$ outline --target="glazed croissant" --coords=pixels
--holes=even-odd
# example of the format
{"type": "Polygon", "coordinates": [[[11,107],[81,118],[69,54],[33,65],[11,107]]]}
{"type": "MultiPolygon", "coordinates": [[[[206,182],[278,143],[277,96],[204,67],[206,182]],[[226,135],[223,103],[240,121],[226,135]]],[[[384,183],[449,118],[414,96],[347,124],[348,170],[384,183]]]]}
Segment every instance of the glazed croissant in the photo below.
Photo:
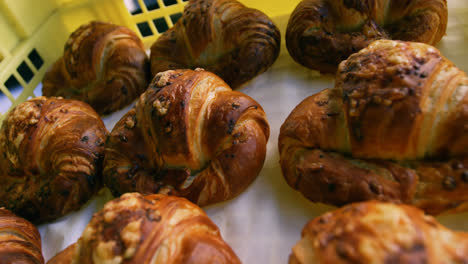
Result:
{"type": "Polygon", "coordinates": [[[289,53],[295,61],[309,68],[325,73],[335,73],[339,63],[350,55],[366,47],[373,41],[380,39],[390,39],[421,42],[433,45],[437,44],[445,34],[448,17],[446,0],[369,0],[365,1],[325,0],[303,0],[296,8],[292,14],[288,23],[286,35],[286,42],[289,53]]]}
{"type": "Polygon", "coordinates": [[[151,71],[153,75],[163,71],[174,69],[196,68],[201,67],[216,74],[220,77],[234,89],[267,70],[274,62],[279,55],[280,47],[280,31],[266,15],[256,9],[248,8],[235,0],[190,0],[186,7],[182,16],[174,26],[158,38],[151,48],[151,71]]]}
{"type": "Polygon", "coordinates": [[[104,167],[104,181],[115,196],[128,192],[140,192],[144,194],[161,193],[184,196],[198,205],[206,205],[230,199],[242,192],[257,176],[262,168],[266,152],[266,145],[269,135],[269,128],[264,111],[258,103],[245,94],[231,90],[220,78],[209,72],[199,69],[195,70],[171,70],[157,74],[146,92],[142,94],[135,107],[128,112],[115,126],[106,145],[104,167]]]}
{"type": "Polygon", "coordinates": [[[379,40],[341,63],[336,77],[335,88],[325,90],[306,99],[296,107],[281,127],[279,145],[282,171],[289,185],[303,193],[309,200],[337,205],[372,199],[412,204],[432,214],[437,214],[451,209],[468,210],[468,76],[440,54],[438,50],[425,44],[384,40],[379,40]]]}
{"type": "Polygon", "coordinates": [[[129,193],[107,203],[104,208],[93,216],[76,245],[66,249],[65,254],[59,254],[48,263],[78,263],[82,264],[115,263],[168,264],[201,263],[240,263],[240,261],[228,244],[222,239],[218,228],[199,207],[182,198],[163,195],[155,195],[143,196],[137,193],[129,193]],[[68,254],[73,250],[73,254],[68,254]]]}
{"type": "Polygon", "coordinates": [[[42,254],[40,233],[38,231],[35,226],[28,221],[22,218],[16,216],[12,213],[4,208],[0,208],[0,263],[5,264],[43,264],[44,260],[42,254]]]}
{"type": "Polygon", "coordinates": [[[325,214],[312,220],[306,224],[302,232],[302,239],[294,246],[289,259],[289,264],[313,264],[318,263],[322,264],[369,263],[426,263],[430,264],[447,263],[466,263],[468,259],[468,233],[456,232],[450,230],[439,224],[434,218],[411,206],[372,201],[349,205],[343,208],[325,214]]]}
{"type": "Polygon", "coordinates": [[[79,101],[57,98],[38,97],[19,104],[6,116],[0,131],[0,187],[0,205],[29,220],[36,223],[52,220],[81,207],[101,186],[101,174],[105,140],[108,132],[98,114],[87,104],[79,101]]]}
{"type": "Polygon", "coordinates": [[[149,62],[143,44],[136,34],[127,28],[107,23],[94,21],[79,28],[71,34],[64,48],[64,55],[48,70],[43,79],[43,96],[62,96],[66,98],[80,100],[89,104],[100,114],[109,114],[129,104],[145,90],[149,81],[149,62]]]}

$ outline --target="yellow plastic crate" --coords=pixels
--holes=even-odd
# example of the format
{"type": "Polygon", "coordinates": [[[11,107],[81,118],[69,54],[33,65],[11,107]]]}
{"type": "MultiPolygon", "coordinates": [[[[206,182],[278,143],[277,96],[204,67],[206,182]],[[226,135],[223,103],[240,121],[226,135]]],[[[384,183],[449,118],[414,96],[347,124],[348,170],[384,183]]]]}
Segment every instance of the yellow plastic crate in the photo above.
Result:
{"type": "MultiPolygon", "coordinates": [[[[157,39],[160,34],[172,26],[181,15],[184,6],[189,0],[0,0],[0,35],[2,39],[0,47],[0,121],[3,120],[4,114],[19,103],[39,94],[41,89],[38,85],[50,65],[62,55],[64,43],[72,32],[79,26],[92,20],[97,20],[110,22],[128,27],[139,34],[147,48],[157,39]]],[[[247,6],[259,9],[271,17],[275,18],[289,15],[300,0],[240,0],[247,6]]]]}

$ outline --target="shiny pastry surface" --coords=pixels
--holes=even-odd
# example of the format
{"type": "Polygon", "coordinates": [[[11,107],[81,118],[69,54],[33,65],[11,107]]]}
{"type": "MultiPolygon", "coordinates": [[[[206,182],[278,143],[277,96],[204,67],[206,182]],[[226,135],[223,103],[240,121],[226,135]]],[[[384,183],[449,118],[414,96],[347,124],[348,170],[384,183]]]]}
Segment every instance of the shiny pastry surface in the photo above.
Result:
{"type": "Polygon", "coordinates": [[[153,75],[171,69],[194,69],[200,67],[212,72],[220,77],[234,89],[240,86],[268,69],[278,57],[280,49],[280,32],[271,19],[259,10],[249,8],[235,0],[190,0],[185,8],[182,16],[174,26],[159,37],[157,41],[152,45],[150,58],[151,62],[151,70],[153,75]]]}
{"type": "Polygon", "coordinates": [[[222,238],[218,228],[199,207],[183,198],[164,195],[155,195],[143,196],[137,193],[128,193],[107,203],[102,210],[96,213],[87,226],[78,242],[55,257],[49,264],[56,263],[71,263],[90,264],[111,263],[134,264],[141,263],[164,264],[213,263],[237,264],[241,262],[227,243],[222,238]]]}
{"type": "Polygon", "coordinates": [[[157,74],[147,90],[140,98],[135,107],[128,112],[115,126],[106,145],[104,168],[104,182],[116,196],[126,192],[140,192],[144,194],[167,193],[182,196],[201,206],[231,199],[244,190],[258,175],[263,166],[266,153],[266,145],[269,135],[269,126],[264,111],[254,99],[242,93],[233,90],[215,74],[200,69],[194,70],[171,70],[157,74]]]}
{"type": "Polygon", "coordinates": [[[329,212],[310,221],[304,227],[301,240],[294,246],[289,259],[289,264],[313,264],[318,263],[322,264],[369,263],[399,263],[403,264],[416,263],[438,264],[443,263],[466,263],[468,259],[468,233],[452,231],[439,224],[433,217],[425,215],[422,211],[411,206],[372,201],[349,205],[335,211],[329,212]]]}
{"type": "Polygon", "coordinates": [[[7,114],[0,130],[0,182],[0,205],[35,223],[53,220],[69,212],[79,209],[102,185],[101,175],[104,147],[107,135],[107,131],[98,114],[88,105],[84,102],[59,98],[36,97],[20,104],[7,114]]]}
{"type": "Polygon", "coordinates": [[[107,23],[94,21],[80,27],[72,33],[65,45],[63,56],[50,68],[43,78],[43,96],[61,96],[65,98],[80,100],[89,104],[100,114],[108,114],[120,109],[129,104],[145,90],[150,79],[149,62],[143,44],[136,34],[127,28],[107,23]]]}
{"type": "Polygon", "coordinates": [[[356,0],[303,0],[292,13],[287,27],[286,40],[288,51],[295,61],[309,68],[325,73],[335,73],[339,63],[350,55],[366,47],[372,42],[379,39],[390,39],[408,41],[421,42],[433,45],[437,44],[445,34],[448,17],[447,5],[446,0],[370,0],[366,1],[356,0]]]}
{"type": "Polygon", "coordinates": [[[289,185],[303,193],[309,200],[337,205],[342,205],[352,202],[374,199],[412,204],[432,214],[455,210],[464,212],[468,207],[468,76],[445,58],[435,48],[425,44],[385,40],[380,40],[341,63],[335,81],[335,88],[325,90],[306,99],[296,107],[281,127],[279,142],[282,171],[289,185]]]}

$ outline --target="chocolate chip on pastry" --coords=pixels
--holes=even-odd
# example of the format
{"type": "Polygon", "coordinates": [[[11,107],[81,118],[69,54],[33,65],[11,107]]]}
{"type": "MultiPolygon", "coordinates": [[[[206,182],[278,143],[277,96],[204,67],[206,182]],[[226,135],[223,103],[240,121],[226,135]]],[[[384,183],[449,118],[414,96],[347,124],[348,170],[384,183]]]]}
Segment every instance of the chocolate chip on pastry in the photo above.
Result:
{"type": "Polygon", "coordinates": [[[366,47],[372,42],[379,39],[388,39],[421,42],[433,45],[437,44],[445,33],[448,19],[446,0],[372,0],[368,1],[346,0],[303,0],[296,8],[292,14],[289,21],[286,34],[286,42],[289,53],[295,61],[309,68],[325,73],[335,73],[339,63],[350,55],[366,47]]]}
{"type": "Polygon", "coordinates": [[[280,47],[280,31],[266,15],[258,10],[247,7],[235,0],[190,0],[185,8],[182,16],[174,26],[158,38],[151,48],[151,70],[153,75],[171,69],[193,69],[201,67],[216,74],[220,77],[234,89],[267,70],[274,62],[279,55],[280,47]]]}
{"type": "Polygon", "coordinates": [[[108,114],[124,107],[129,104],[145,90],[150,79],[149,61],[142,42],[134,32],[125,27],[95,21],[82,26],[72,33],[65,46],[63,55],[49,70],[45,75],[43,81],[43,96],[61,96],[66,98],[80,100],[89,104],[100,114],[108,114]]]}
{"type": "Polygon", "coordinates": [[[44,260],[42,254],[40,233],[38,231],[35,226],[28,221],[15,215],[11,212],[3,208],[0,208],[0,263],[5,264],[43,264],[44,260]]]}
{"type": "Polygon", "coordinates": [[[158,194],[154,195],[144,196],[137,193],[129,193],[107,203],[102,210],[96,213],[87,226],[78,242],[59,254],[48,263],[61,263],[65,264],[72,263],[88,264],[109,263],[145,263],[164,264],[205,263],[236,264],[241,263],[231,248],[222,238],[218,228],[207,216],[202,209],[183,198],[158,194]]]}
{"type": "Polygon", "coordinates": [[[311,200],[340,206],[352,202],[374,199],[412,204],[431,214],[436,214],[451,210],[468,210],[468,182],[465,176],[468,172],[468,76],[442,56],[436,48],[425,44],[386,40],[379,40],[342,62],[337,73],[334,89],[327,89],[306,99],[296,107],[281,127],[279,145],[282,171],[289,185],[298,190],[311,200]]]}
{"type": "Polygon", "coordinates": [[[245,94],[232,90],[225,82],[211,72],[199,70],[171,70],[157,74],[147,90],[140,98],[135,107],[128,112],[115,126],[106,145],[104,167],[104,181],[115,196],[128,192],[140,192],[144,194],[159,193],[168,193],[182,196],[199,205],[206,205],[230,199],[242,192],[257,176],[263,166],[266,152],[266,145],[269,135],[269,127],[264,111],[257,102],[245,94]]]}
{"type": "Polygon", "coordinates": [[[455,232],[446,228],[437,222],[433,217],[425,215],[422,211],[411,206],[372,201],[360,203],[352,204],[335,211],[329,212],[308,222],[302,232],[302,239],[294,246],[289,259],[289,264],[312,264],[319,263],[323,264],[394,263],[468,263],[468,233],[455,232]]]}
{"type": "Polygon", "coordinates": [[[81,207],[101,186],[101,170],[107,131],[98,114],[86,103],[79,101],[57,98],[38,97],[21,103],[7,114],[0,130],[0,187],[0,205],[35,223],[52,220],[81,207]]]}

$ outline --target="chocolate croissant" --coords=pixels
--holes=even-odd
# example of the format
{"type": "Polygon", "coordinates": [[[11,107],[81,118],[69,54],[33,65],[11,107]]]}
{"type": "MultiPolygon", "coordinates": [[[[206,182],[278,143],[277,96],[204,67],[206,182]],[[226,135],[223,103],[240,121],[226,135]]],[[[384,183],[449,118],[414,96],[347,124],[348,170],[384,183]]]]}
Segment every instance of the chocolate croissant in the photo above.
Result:
{"type": "Polygon", "coordinates": [[[147,90],[140,98],[135,107],[128,112],[115,126],[106,145],[104,167],[104,181],[116,197],[127,192],[139,192],[145,194],[159,193],[180,195],[201,206],[230,199],[242,192],[257,176],[262,168],[266,152],[266,145],[269,135],[269,128],[264,111],[258,103],[245,94],[234,91],[218,77],[212,73],[199,69],[195,71],[189,70],[171,70],[157,74],[147,90]]]}
{"type": "Polygon", "coordinates": [[[446,0],[369,0],[365,1],[325,0],[302,0],[292,14],[288,23],[286,35],[286,42],[288,50],[293,59],[304,66],[325,73],[335,73],[339,63],[350,55],[366,47],[372,42],[379,39],[388,39],[421,42],[433,45],[437,44],[445,34],[448,17],[446,0]]]}
{"type": "Polygon", "coordinates": [[[83,102],[59,98],[38,97],[27,101],[20,104],[7,114],[0,130],[0,187],[0,205],[33,222],[38,223],[55,219],[71,211],[79,209],[101,186],[102,181],[101,177],[102,163],[107,130],[99,116],[90,106],[83,102]]]}
{"type": "Polygon", "coordinates": [[[422,211],[410,206],[372,201],[349,205],[343,208],[325,214],[312,220],[306,224],[302,232],[302,239],[294,246],[289,259],[289,264],[312,264],[319,263],[323,264],[396,263],[408,264],[413,263],[468,263],[468,233],[455,232],[446,228],[437,222],[433,217],[425,215],[422,211]]]}
{"type": "Polygon", "coordinates": [[[42,254],[40,233],[38,231],[35,226],[28,221],[15,215],[9,211],[3,208],[0,208],[0,263],[5,264],[43,264],[44,260],[42,254]]]}
{"type": "Polygon", "coordinates": [[[66,249],[65,254],[59,254],[48,263],[74,263],[87,264],[110,263],[143,263],[166,264],[203,263],[236,264],[241,262],[231,248],[222,238],[218,228],[199,207],[182,198],[157,194],[155,195],[143,196],[137,193],[129,193],[107,203],[104,208],[93,216],[76,245],[66,249]]]}
{"type": "Polygon", "coordinates": [[[385,40],[379,40],[340,64],[334,89],[327,89],[306,99],[297,106],[282,125],[279,138],[279,146],[282,171],[289,185],[298,190],[311,200],[340,206],[348,203],[373,199],[411,204],[431,214],[436,214],[449,210],[468,210],[468,76],[445,58],[435,48],[425,44],[385,40]]]}
{"type": "Polygon", "coordinates": [[[186,6],[182,16],[174,26],[159,37],[157,41],[152,45],[150,58],[151,62],[151,71],[153,75],[171,69],[193,69],[201,67],[216,74],[220,77],[234,89],[267,70],[274,62],[279,55],[280,47],[280,31],[266,15],[258,10],[247,7],[235,0],[190,0],[186,6]]]}
{"type": "Polygon", "coordinates": [[[80,27],[72,33],[65,45],[63,56],[50,68],[43,78],[43,96],[61,96],[66,98],[80,100],[89,104],[100,114],[109,114],[129,104],[145,90],[150,79],[149,62],[143,44],[134,32],[125,27],[102,22],[92,22],[80,27]]]}

